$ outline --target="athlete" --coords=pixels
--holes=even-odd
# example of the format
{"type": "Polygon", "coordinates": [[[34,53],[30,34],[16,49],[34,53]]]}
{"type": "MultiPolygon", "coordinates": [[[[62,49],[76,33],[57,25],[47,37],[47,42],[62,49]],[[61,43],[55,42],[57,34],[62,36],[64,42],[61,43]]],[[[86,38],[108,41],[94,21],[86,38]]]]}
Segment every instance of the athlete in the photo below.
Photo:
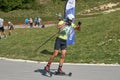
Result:
{"type": "Polygon", "coordinates": [[[45,71],[49,72],[50,68],[50,66],[55,57],[58,55],[59,49],[61,50],[61,57],[59,62],[59,66],[57,71],[59,74],[63,74],[65,72],[62,71],[62,67],[64,62],[66,53],[67,51],[66,52],[67,46],[67,41],[66,43],[67,37],[69,32],[72,27],[78,30],[80,29],[80,25],[76,26],[72,23],[72,21],[74,17],[70,15],[68,15],[66,22],[62,21],[59,22],[57,28],[59,29],[58,36],[55,41],[54,50],[53,54],[50,58],[47,64],[44,69],[45,71]]]}
{"type": "Polygon", "coordinates": [[[10,36],[12,32],[13,29],[14,31],[14,27],[13,24],[9,21],[8,23],[9,35],[10,36]]]}
{"type": "Polygon", "coordinates": [[[0,18],[0,30],[1,34],[0,38],[2,38],[6,37],[5,31],[3,30],[5,30],[4,27],[3,22],[4,24],[4,19],[0,18]]]}

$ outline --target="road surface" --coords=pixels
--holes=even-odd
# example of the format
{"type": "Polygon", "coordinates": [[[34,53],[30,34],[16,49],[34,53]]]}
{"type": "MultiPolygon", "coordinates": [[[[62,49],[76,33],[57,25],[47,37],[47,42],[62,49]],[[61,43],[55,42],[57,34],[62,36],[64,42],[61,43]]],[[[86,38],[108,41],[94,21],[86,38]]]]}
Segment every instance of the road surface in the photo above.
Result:
{"type": "MultiPolygon", "coordinates": [[[[120,80],[120,65],[102,65],[92,64],[94,65],[90,64],[64,64],[63,69],[66,73],[71,72],[72,72],[72,76],[71,77],[65,76],[60,76],[54,75],[51,77],[43,75],[42,75],[44,71],[43,69],[44,67],[47,63],[42,63],[38,62],[38,63],[33,62],[19,61],[12,61],[8,60],[0,59],[0,80],[120,80]]],[[[57,71],[58,64],[53,63],[51,66],[51,70],[53,73],[56,69],[57,71]]]]}

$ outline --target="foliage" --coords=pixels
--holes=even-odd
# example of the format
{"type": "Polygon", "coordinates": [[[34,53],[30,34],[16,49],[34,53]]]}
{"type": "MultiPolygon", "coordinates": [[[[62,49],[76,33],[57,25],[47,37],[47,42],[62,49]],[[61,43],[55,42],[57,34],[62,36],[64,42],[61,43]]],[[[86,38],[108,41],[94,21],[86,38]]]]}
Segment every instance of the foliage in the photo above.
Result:
{"type": "Polygon", "coordinates": [[[28,9],[32,8],[32,5],[35,4],[35,0],[0,0],[0,9],[3,11],[7,12],[12,10],[21,9],[28,9]]]}
{"type": "MultiPolygon", "coordinates": [[[[0,9],[5,11],[9,11],[7,12],[0,11],[0,17],[5,19],[5,23],[10,20],[11,21],[15,23],[13,24],[18,24],[19,22],[19,24],[23,23],[25,18],[27,17],[31,17],[34,18],[38,16],[40,16],[42,19],[42,21],[46,21],[55,20],[57,19],[56,13],[60,13],[58,12],[62,13],[62,16],[64,16],[64,9],[66,1],[67,0],[15,0],[17,1],[11,0],[0,0],[0,9]],[[6,1],[8,1],[12,3],[12,2],[16,4],[13,6],[12,4],[8,4],[14,7],[7,8],[9,7],[7,6],[1,6],[3,5],[2,3],[6,1]],[[19,2],[19,4],[15,3],[18,2],[19,2]],[[16,9],[18,10],[15,10],[16,9]]],[[[76,17],[81,17],[80,13],[85,10],[97,6],[108,3],[118,2],[120,0],[88,0],[90,1],[82,0],[77,0],[76,5],[76,17]]]]}

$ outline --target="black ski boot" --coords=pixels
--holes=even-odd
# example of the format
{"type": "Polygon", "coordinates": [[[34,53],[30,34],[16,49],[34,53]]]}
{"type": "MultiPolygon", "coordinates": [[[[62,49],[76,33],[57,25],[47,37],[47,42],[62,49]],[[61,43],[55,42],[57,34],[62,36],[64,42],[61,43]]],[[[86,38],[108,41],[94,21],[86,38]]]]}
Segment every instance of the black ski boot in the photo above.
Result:
{"type": "Polygon", "coordinates": [[[50,67],[49,66],[45,66],[44,69],[46,71],[46,75],[48,73],[50,77],[52,77],[52,73],[50,71],[50,67]]]}
{"type": "Polygon", "coordinates": [[[48,72],[50,71],[50,67],[49,66],[45,66],[44,69],[47,73],[48,72]]]}
{"type": "Polygon", "coordinates": [[[59,67],[56,73],[54,74],[59,75],[65,75],[65,72],[62,71],[62,66],[59,66],[59,67]]]}

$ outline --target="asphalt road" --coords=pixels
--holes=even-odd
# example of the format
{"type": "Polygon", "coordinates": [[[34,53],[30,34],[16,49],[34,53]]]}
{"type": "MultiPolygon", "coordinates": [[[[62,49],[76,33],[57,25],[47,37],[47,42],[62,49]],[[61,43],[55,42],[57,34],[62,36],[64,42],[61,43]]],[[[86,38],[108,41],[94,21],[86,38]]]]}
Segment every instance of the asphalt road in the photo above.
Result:
{"type": "MultiPolygon", "coordinates": [[[[66,73],[71,72],[72,72],[72,76],[71,77],[67,76],[62,76],[54,75],[51,77],[43,75],[44,71],[43,69],[46,64],[47,63],[38,63],[22,61],[23,62],[19,61],[15,61],[3,60],[1,58],[0,63],[0,80],[120,80],[120,65],[100,65],[78,64],[64,64],[63,69],[66,73]]],[[[51,66],[51,72],[55,72],[53,71],[57,70],[58,64],[54,64],[54,62],[51,66]]]]}

